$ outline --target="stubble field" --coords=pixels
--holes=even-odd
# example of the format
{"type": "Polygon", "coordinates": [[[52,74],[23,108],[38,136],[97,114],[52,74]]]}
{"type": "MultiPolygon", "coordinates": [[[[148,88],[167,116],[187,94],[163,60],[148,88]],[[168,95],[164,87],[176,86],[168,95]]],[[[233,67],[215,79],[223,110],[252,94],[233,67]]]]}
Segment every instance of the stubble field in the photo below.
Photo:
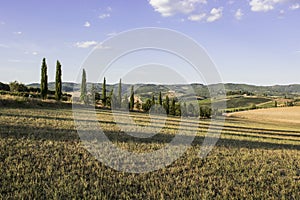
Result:
{"type": "MultiPolygon", "coordinates": [[[[198,155],[209,124],[208,120],[187,119],[183,122],[185,129],[198,132],[191,146],[184,155],[167,167],[150,173],[134,174],[117,171],[106,166],[95,158],[83,147],[75,127],[71,106],[54,107],[45,103],[37,106],[19,104],[0,106],[0,168],[1,198],[27,198],[34,197],[38,198],[117,199],[212,199],[240,199],[244,198],[263,199],[300,199],[300,127],[295,126],[289,127],[290,122],[282,121],[279,125],[273,126],[260,120],[256,121],[236,117],[229,117],[225,124],[219,141],[210,154],[205,159],[200,159],[198,155]]],[[[134,139],[123,133],[115,122],[113,116],[110,111],[98,110],[97,115],[98,122],[110,140],[120,148],[136,152],[150,152],[161,148],[172,139],[178,128],[179,118],[169,117],[165,124],[157,124],[162,127],[161,133],[150,139],[134,139]]],[[[140,125],[145,125],[149,124],[149,117],[145,114],[133,113],[129,115],[140,125]]],[[[126,113],[119,112],[120,116],[126,116],[126,113]]],[[[126,124],[129,129],[132,125],[126,124]]],[[[86,110],[88,115],[91,110],[86,110]]],[[[159,123],[159,115],[156,119],[159,123]]]]}

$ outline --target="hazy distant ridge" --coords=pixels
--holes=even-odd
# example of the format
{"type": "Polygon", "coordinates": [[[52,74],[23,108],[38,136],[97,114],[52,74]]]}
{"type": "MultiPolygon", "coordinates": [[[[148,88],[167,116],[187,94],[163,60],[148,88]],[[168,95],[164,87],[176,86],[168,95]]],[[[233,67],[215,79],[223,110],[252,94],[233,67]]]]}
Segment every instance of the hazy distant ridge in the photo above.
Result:
{"type": "MultiPolygon", "coordinates": [[[[296,94],[300,94],[300,84],[283,85],[265,86],[260,86],[244,84],[226,83],[224,88],[228,91],[246,91],[251,92],[257,94],[270,94],[274,95],[279,94],[277,95],[289,94],[293,93],[296,94]]],[[[145,93],[153,91],[157,92],[160,91],[165,92],[169,90],[173,90],[179,93],[183,88],[187,86],[186,84],[170,85],[143,84],[135,84],[135,88],[139,91],[137,92],[145,93]]],[[[80,91],[80,84],[76,83],[68,82],[63,82],[62,87],[63,91],[65,92],[80,91]]],[[[191,84],[196,93],[204,96],[208,95],[207,86],[202,84],[191,84]]],[[[54,90],[55,83],[51,81],[48,85],[50,90],[54,90]]],[[[107,83],[107,89],[110,90],[115,87],[116,89],[118,84],[111,85],[107,83]]],[[[40,84],[37,83],[33,83],[26,86],[35,87],[40,87],[40,84]]],[[[95,85],[98,90],[101,91],[102,85],[101,83],[96,83],[95,85]]],[[[130,86],[130,84],[123,84],[123,90],[127,90],[130,86]]],[[[88,83],[88,89],[91,87],[92,83],[88,83]]]]}

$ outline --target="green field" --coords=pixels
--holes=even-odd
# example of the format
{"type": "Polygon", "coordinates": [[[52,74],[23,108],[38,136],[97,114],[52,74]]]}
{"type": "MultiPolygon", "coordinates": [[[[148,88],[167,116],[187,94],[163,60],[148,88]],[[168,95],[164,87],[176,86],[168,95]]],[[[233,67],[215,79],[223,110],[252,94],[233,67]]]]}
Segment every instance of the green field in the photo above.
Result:
{"type": "MultiPolygon", "coordinates": [[[[300,127],[275,126],[261,122],[250,122],[237,118],[228,118],[223,129],[221,138],[210,154],[204,159],[199,159],[198,154],[207,129],[210,124],[209,120],[198,120],[194,118],[183,119],[184,127],[191,131],[197,131],[197,135],[192,145],[184,155],[167,167],[150,173],[134,174],[116,171],[99,162],[83,147],[75,128],[71,106],[67,104],[38,103],[34,102],[24,103],[20,99],[19,103],[0,102],[0,169],[1,199],[12,198],[30,198],[35,197],[39,199],[49,198],[60,199],[70,198],[81,199],[212,199],[300,199],[300,127]]],[[[158,124],[163,127],[162,132],[150,139],[133,139],[122,132],[116,124],[110,111],[99,110],[96,115],[102,128],[113,143],[126,150],[137,152],[150,152],[163,147],[173,137],[176,132],[180,118],[169,117],[165,124],[158,124]]],[[[147,125],[149,121],[149,115],[140,113],[131,113],[130,116],[141,125],[147,125]]],[[[126,117],[125,113],[120,112],[118,115],[126,117]]],[[[93,111],[87,110],[87,116],[93,111]]],[[[216,129],[221,128],[215,124],[216,129]]],[[[161,116],[156,116],[158,121],[161,116]]],[[[132,124],[126,124],[129,128],[132,124]]]]}

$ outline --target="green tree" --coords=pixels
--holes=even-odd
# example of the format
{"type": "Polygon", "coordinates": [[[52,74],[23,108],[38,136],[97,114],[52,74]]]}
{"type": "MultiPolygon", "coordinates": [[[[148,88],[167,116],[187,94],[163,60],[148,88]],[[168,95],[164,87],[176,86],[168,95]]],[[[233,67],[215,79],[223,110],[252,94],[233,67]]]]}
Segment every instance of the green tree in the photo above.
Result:
{"type": "Polygon", "coordinates": [[[126,95],[125,93],[124,100],[122,103],[122,108],[126,110],[129,108],[129,105],[127,93],[126,95]]]}
{"type": "Polygon", "coordinates": [[[10,91],[10,86],[7,84],[1,83],[0,81],[0,90],[6,91],[10,91]]]}
{"type": "Polygon", "coordinates": [[[158,96],[159,105],[163,106],[162,105],[162,95],[160,91],[159,93],[159,98],[158,96]]]}
{"type": "Polygon", "coordinates": [[[147,99],[145,103],[142,105],[142,109],[146,112],[148,112],[150,109],[152,105],[152,101],[149,99],[147,99]]]}
{"type": "Polygon", "coordinates": [[[180,104],[175,104],[175,116],[181,116],[181,108],[180,104]]]}
{"type": "Polygon", "coordinates": [[[134,86],[131,87],[130,100],[129,105],[129,109],[132,110],[134,109],[134,86]]]}
{"type": "Polygon", "coordinates": [[[115,108],[116,106],[116,96],[114,94],[113,90],[111,90],[107,99],[106,104],[108,106],[112,108],[115,108]]]}
{"type": "Polygon", "coordinates": [[[153,94],[152,96],[151,105],[155,105],[155,98],[153,94]]]}
{"type": "Polygon", "coordinates": [[[59,61],[57,61],[56,66],[56,74],[55,89],[55,98],[57,101],[61,100],[62,94],[62,74],[61,65],[59,61]]]}
{"type": "Polygon", "coordinates": [[[204,107],[201,106],[199,109],[200,111],[199,116],[202,118],[206,117],[205,116],[205,111],[204,107]]]}
{"type": "Polygon", "coordinates": [[[122,84],[121,79],[120,79],[118,87],[118,91],[117,106],[119,108],[121,108],[122,98],[122,84]]]}
{"type": "Polygon", "coordinates": [[[25,85],[16,81],[9,83],[9,87],[11,92],[28,92],[29,90],[25,85]]]}
{"type": "Polygon", "coordinates": [[[168,115],[170,110],[169,99],[168,95],[167,95],[165,100],[165,104],[164,107],[167,115],[168,115]]]}
{"type": "Polygon", "coordinates": [[[91,87],[91,92],[90,90],[91,96],[91,100],[94,104],[96,101],[96,92],[97,94],[95,84],[92,84],[91,87]]]}
{"type": "Polygon", "coordinates": [[[136,105],[136,109],[139,110],[141,109],[141,104],[139,100],[137,100],[136,105]]]}
{"type": "Polygon", "coordinates": [[[47,59],[43,58],[41,70],[41,97],[42,99],[46,99],[47,98],[48,88],[48,83],[47,68],[46,60],[47,59]]]}
{"type": "Polygon", "coordinates": [[[107,101],[106,90],[106,79],[105,76],[103,81],[102,88],[102,103],[105,108],[107,102],[105,101],[107,101]]]}
{"type": "Polygon", "coordinates": [[[81,89],[80,100],[86,104],[88,103],[87,92],[86,72],[84,68],[82,74],[81,89]]]}
{"type": "Polygon", "coordinates": [[[176,113],[175,100],[173,97],[171,101],[170,112],[169,110],[170,115],[174,115],[174,117],[176,113]]]}

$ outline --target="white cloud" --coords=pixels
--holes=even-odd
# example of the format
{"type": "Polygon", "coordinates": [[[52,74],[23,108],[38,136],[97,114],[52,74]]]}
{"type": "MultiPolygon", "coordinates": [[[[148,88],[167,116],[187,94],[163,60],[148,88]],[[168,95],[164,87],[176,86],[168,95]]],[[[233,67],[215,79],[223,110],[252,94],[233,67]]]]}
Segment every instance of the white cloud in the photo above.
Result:
{"type": "Polygon", "coordinates": [[[32,52],[32,55],[38,55],[38,52],[32,52]]]}
{"type": "Polygon", "coordinates": [[[207,22],[213,22],[221,18],[222,17],[222,13],[223,9],[222,7],[218,8],[213,8],[210,13],[210,14],[207,19],[207,22]]]}
{"type": "Polygon", "coordinates": [[[4,21],[0,21],[0,25],[5,25],[5,22],[4,21]]]}
{"type": "Polygon", "coordinates": [[[251,6],[251,10],[255,12],[266,12],[274,9],[274,6],[279,3],[282,3],[287,0],[250,0],[249,5],[251,6]]]}
{"type": "Polygon", "coordinates": [[[235,14],[235,18],[238,20],[241,20],[244,14],[243,13],[241,9],[238,9],[235,14]]]}
{"type": "Polygon", "coordinates": [[[289,7],[291,10],[296,10],[300,8],[300,4],[298,3],[294,4],[289,7]]]}
{"type": "Polygon", "coordinates": [[[79,48],[89,48],[97,45],[98,43],[95,41],[86,41],[84,42],[79,42],[75,43],[74,47],[75,46],[79,48]]]}
{"type": "Polygon", "coordinates": [[[20,31],[16,32],[13,32],[13,34],[17,35],[21,35],[23,33],[20,31]]]}
{"type": "Polygon", "coordinates": [[[91,26],[90,22],[86,21],[84,25],[84,27],[90,27],[91,26]]]}
{"type": "Polygon", "coordinates": [[[99,15],[99,18],[102,19],[109,18],[110,16],[110,14],[109,13],[106,13],[99,15]]]}
{"type": "Polygon", "coordinates": [[[206,16],[206,13],[201,13],[203,14],[193,15],[189,16],[188,19],[188,20],[193,21],[199,21],[203,20],[206,16]]]}
{"type": "Polygon", "coordinates": [[[161,15],[165,17],[172,16],[178,13],[188,14],[192,12],[196,9],[197,5],[202,4],[207,4],[207,0],[149,0],[149,4],[153,7],[155,11],[160,13],[161,15]]]}

